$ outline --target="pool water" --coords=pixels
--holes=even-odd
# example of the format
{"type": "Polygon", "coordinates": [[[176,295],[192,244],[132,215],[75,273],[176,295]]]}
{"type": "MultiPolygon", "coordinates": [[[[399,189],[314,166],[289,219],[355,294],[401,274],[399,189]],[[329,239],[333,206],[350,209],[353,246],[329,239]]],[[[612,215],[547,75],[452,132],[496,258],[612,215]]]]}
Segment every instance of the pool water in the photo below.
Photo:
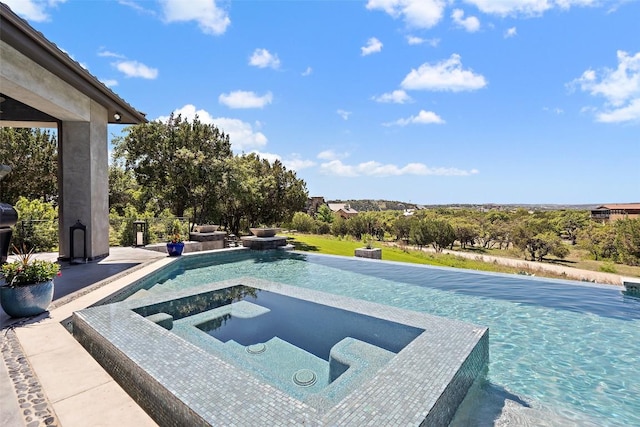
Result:
{"type": "Polygon", "coordinates": [[[155,280],[160,283],[150,288],[148,292],[167,292],[238,277],[249,276],[470,322],[490,328],[490,359],[487,381],[470,395],[452,425],[485,424],[537,425],[542,419],[546,425],[570,425],[621,426],[640,425],[640,299],[623,295],[621,287],[486,273],[293,252],[273,251],[261,252],[235,251],[230,253],[182,258],[178,268],[155,280]]]}
{"type": "Polygon", "coordinates": [[[394,353],[398,352],[424,331],[420,329],[352,312],[281,295],[263,290],[256,290],[255,295],[247,294],[241,300],[266,309],[260,316],[235,316],[231,315],[222,322],[214,320],[198,325],[198,328],[224,343],[232,340],[244,346],[249,346],[266,342],[277,337],[324,360],[329,360],[330,352],[334,345],[345,338],[350,337],[366,342],[394,353]]]}
{"type": "MultiPolygon", "coordinates": [[[[193,310],[182,317],[174,311],[171,332],[208,352],[252,373],[285,392],[315,407],[335,405],[351,391],[370,378],[399,352],[422,333],[424,329],[256,288],[237,285],[207,295],[206,299],[218,303],[205,307],[197,303],[195,299],[182,298],[180,305],[193,310]],[[201,331],[215,339],[204,339],[201,331]],[[347,368],[349,373],[343,376],[347,368]]],[[[144,316],[156,310],[151,305],[133,310],[144,316]]],[[[171,306],[161,303],[163,310],[171,306]]]]}

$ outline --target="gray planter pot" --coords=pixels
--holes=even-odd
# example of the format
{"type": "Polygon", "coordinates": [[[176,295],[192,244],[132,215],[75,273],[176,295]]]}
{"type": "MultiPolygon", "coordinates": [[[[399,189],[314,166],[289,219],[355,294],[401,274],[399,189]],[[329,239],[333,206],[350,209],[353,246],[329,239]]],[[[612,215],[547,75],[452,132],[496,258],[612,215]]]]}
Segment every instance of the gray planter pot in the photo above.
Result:
{"type": "Polygon", "coordinates": [[[11,317],[27,317],[37,315],[45,312],[51,303],[53,298],[54,288],[53,280],[25,286],[16,287],[0,286],[0,303],[4,311],[11,317]]]}

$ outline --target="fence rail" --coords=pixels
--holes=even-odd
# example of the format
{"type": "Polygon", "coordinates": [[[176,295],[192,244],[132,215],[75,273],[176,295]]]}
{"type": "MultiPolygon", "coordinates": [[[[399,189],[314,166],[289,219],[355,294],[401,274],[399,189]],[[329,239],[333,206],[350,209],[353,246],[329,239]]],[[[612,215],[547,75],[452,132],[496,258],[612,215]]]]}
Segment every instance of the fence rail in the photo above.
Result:
{"type": "MultiPolygon", "coordinates": [[[[164,217],[162,218],[109,218],[109,242],[111,246],[131,246],[136,244],[136,231],[134,227],[134,221],[144,221],[144,244],[167,242],[173,234],[176,227],[182,238],[187,240],[192,223],[188,217],[164,217]]],[[[58,224],[58,219],[52,220],[22,220],[17,222],[13,228],[12,244],[24,251],[47,252],[57,250],[59,245],[58,224]]]]}

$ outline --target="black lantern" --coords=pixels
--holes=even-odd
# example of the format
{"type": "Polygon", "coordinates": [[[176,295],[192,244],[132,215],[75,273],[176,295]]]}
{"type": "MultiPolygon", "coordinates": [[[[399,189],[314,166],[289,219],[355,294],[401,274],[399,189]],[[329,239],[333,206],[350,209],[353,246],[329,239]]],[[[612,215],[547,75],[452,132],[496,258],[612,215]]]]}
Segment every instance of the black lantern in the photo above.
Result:
{"type": "Polygon", "coordinates": [[[146,238],[147,222],[145,221],[138,220],[133,222],[134,232],[134,246],[139,247],[137,246],[142,246],[146,245],[146,238]]]}

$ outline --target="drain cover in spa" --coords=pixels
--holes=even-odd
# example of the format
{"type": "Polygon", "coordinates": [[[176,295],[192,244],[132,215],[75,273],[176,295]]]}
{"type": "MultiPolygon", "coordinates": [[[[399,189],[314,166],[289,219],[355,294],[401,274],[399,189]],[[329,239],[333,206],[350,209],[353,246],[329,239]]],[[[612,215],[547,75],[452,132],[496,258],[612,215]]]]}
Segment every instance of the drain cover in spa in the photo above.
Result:
{"type": "Polygon", "coordinates": [[[303,369],[294,373],[293,378],[294,383],[300,386],[310,386],[316,383],[316,374],[312,371],[308,369],[303,369]]]}
{"type": "Polygon", "coordinates": [[[258,354],[262,353],[267,350],[266,349],[266,345],[263,343],[260,343],[256,344],[250,345],[246,347],[246,351],[251,354],[258,354]]]}

